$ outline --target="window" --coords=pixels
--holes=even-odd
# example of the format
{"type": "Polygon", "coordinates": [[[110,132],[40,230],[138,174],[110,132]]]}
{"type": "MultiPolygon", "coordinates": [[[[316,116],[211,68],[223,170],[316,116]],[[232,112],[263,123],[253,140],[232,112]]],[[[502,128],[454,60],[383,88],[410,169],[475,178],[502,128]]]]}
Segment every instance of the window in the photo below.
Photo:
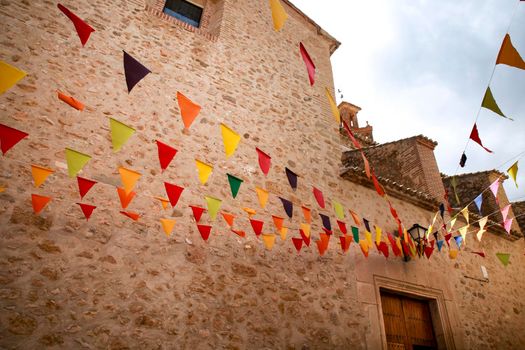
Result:
{"type": "Polygon", "coordinates": [[[203,10],[204,9],[187,1],[183,0],[167,0],[164,7],[163,12],[182,21],[191,25],[198,28],[200,25],[203,10]]]}

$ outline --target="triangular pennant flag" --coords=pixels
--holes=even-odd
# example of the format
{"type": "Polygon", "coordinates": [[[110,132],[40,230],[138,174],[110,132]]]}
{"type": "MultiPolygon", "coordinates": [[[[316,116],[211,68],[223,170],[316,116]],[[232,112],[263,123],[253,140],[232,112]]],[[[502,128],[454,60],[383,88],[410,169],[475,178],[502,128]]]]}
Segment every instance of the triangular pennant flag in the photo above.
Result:
{"type": "Polygon", "coordinates": [[[126,194],[128,194],[132,191],[135,186],[136,183],[141,176],[141,174],[137,172],[123,167],[119,167],[119,171],[121,178],[122,183],[124,188],[126,192],[126,194]]]}
{"type": "Polygon", "coordinates": [[[276,236],[273,234],[262,234],[262,240],[264,245],[267,250],[272,250],[273,247],[275,242],[276,236]]]}
{"type": "Polygon", "coordinates": [[[514,181],[517,188],[518,186],[517,181],[518,165],[518,161],[516,161],[507,171],[507,172],[511,177],[514,181]]]}
{"type": "Polygon", "coordinates": [[[337,201],[334,200],[332,203],[333,203],[334,210],[336,215],[338,218],[338,219],[342,220],[345,218],[344,209],[342,205],[342,204],[337,201]]]}
{"type": "Polygon", "coordinates": [[[301,223],[300,226],[300,230],[302,230],[304,234],[308,237],[310,237],[311,230],[311,226],[309,224],[301,223]]]}
{"type": "Polygon", "coordinates": [[[371,230],[369,222],[366,218],[363,218],[363,220],[366,230],[370,232],[371,230]]]}
{"type": "Polygon", "coordinates": [[[458,230],[463,240],[464,241],[465,241],[467,232],[469,226],[466,226],[462,227],[458,230]]]}
{"type": "Polygon", "coordinates": [[[213,166],[196,159],[195,161],[198,172],[199,181],[204,185],[208,180],[213,170],[213,166]]]}
{"type": "MultiPolygon", "coordinates": [[[[351,140],[353,144],[356,149],[361,149],[361,145],[360,144],[354,136],[353,133],[350,128],[349,128],[347,123],[343,120],[342,121],[342,122],[344,129],[351,140]]],[[[365,159],[364,152],[361,152],[363,158],[365,159]]],[[[366,168],[365,170],[366,173],[366,168]]],[[[366,167],[366,163],[365,166],[366,167]]]]}
{"type": "Polygon", "coordinates": [[[77,176],[78,188],[79,188],[80,198],[83,199],[83,198],[87,193],[97,182],[98,181],[91,180],[77,176]]]}
{"type": "Polygon", "coordinates": [[[250,219],[250,223],[254,232],[256,235],[257,236],[261,235],[264,223],[265,222],[253,219],[250,219]]]}
{"type": "Polygon", "coordinates": [[[123,123],[112,118],[109,118],[110,120],[111,139],[112,139],[113,152],[118,152],[122,147],[135,132],[135,130],[129,126],[123,123]]]}
{"type": "Polygon", "coordinates": [[[193,122],[198,115],[201,109],[201,107],[193,102],[183,94],[177,91],[177,99],[180,111],[181,116],[185,129],[189,130],[193,122]]]}
{"type": "Polygon", "coordinates": [[[299,43],[300,53],[304,62],[306,66],[307,71],[311,87],[312,85],[313,87],[315,80],[315,69],[316,69],[315,65],[310,57],[303,44],[301,42],[299,43]]]}
{"type": "Polygon", "coordinates": [[[286,199],[279,197],[283,205],[285,211],[289,218],[291,219],[293,215],[293,203],[290,201],[286,199]]]}
{"type": "Polygon", "coordinates": [[[170,201],[171,206],[174,207],[176,206],[179,199],[184,189],[184,188],[181,187],[176,185],[165,182],[165,187],[167,195],[170,201]]]}
{"type": "Polygon", "coordinates": [[[492,153],[492,151],[484,146],[483,145],[481,139],[480,139],[476,123],[475,123],[472,130],[469,138],[477,143],[488,152],[491,153],[492,153]]]}
{"type": "Polygon", "coordinates": [[[129,94],[134,86],[140,81],[148,74],[152,72],[151,71],[130,55],[123,50],[123,58],[125,75],[128,92],[129,94]]]}
{"type": "Polygon", "coordinates": [[[283,226],[279,233],[280,233],[281,240],[284,241],[286,240],[288,229],[287,227],[283,226]]]}
{"type": "Polygon", "coordinates": [[[244,238],[246,237],[246,232],[241,230],[232,230],[234,229],[230,230],[239,236],[239,237],[244,238]]]}
{"type": "Polygon", "coordinates": [[[32,203],[33,209],[35,214],[39,214],[49,202],[53,198],[49,197],[32,194],[32,203]]]}
{"type": "Polygon", "coordinates": [[[158,155],[161,168],[163,172],[169,165],[177,153],[178,151],[174,148],[158,140],[156,140],[156,142],[158,150],[158,155]]]}
{"type": "Polygon", "coordinates": [[[375,225],[376,236],[375,241],[376,245],[379,245],[381,241],[382,235],[382,231],[380,227],[376,226],[375,225]]]}
{"type": "Polygon", "coordinates": [[[224,212],[221,212],[221,214],[226,222],[230,228],[233,227],[235,216],[232,214],[224,212]]]}
{"type": "Polygon", "coordinates": [[[510,234],[512,224],[513,220],[513,218],[509,218],[504,221],[504,227],[508,234],[510,234]]]}
{"type": "Polygon", "coordinates": [[[353,237],[344,235],[339,237],[342,251],[344,252],[342,253],[346,253],[348,250],[352,241],[352,238],[353,237]]]}
{"type": "Polygon", "coordinates": [[[349,211],[355,224],[358,226],[362,225],[361,224],[361,222],[358,215],[352,210],[349,209],[349,211]]]}
{"type": "Polygon", "coordinates": [[[304,206],[302,206],[302,210],[304,218],[307,223],[311,223],[311,210],[308,208],[304,206]]]}
{"type": "Polygon", "coordinates": [[[444,237],[445,241],[449,247],[450,247],[450,246],[449,242],[452,237],[452,234],[450,233],[446,234],[444,237]]]}
{"type": "Polygon", "coordinates": [[[371,247],[373,246],[372,236],[371,232],[367,231],[365,231],[365,237],[366,241],[370,248],[371,247]]]}
{"type": "Polygon", "coordinates": [[[505,118],[507,118],[503,113],[500,109],[495,100],[491,91],[490,87],[487,87],[487,89],[483,99],[482,104],[481,106],[492,111],[497,114],[505,118]]]}
{"type": "Polygon", "coordinates": [[[257,194],[259,203],[262,209],[263,207],[263,210],[266,206],[268,199],[269,196],[268,191],[258,187],[256,187],[255,190],[257,194]]]}
{"type": "Polygon", "coordinates": [[[205,196],[205,198],[207,202],[208,210],[210,219],[213,221],[215,220],[218,212],[221,205],[222,200],[213,197],[205,196]]]}
{"type": "Polygon", "coordinates": [[[452,259],[456,259],[458,254],[458,250],[454,249],[450,249],[449,252],[449,258],[452,259]]]}
{"type": "Polygon", "coordinates": [[[444,214],[445,208],[444,203],[440,203],[439,207],[439,211],[442,218],[443,220],[444,218],[444,214]]]}
{"type": "Polygon", "coordinates": [[[452,177],[451,182],[453,189],[453,190],[457,204],[458,205],[460,205],[460,200],[456,190],[457,185],[456,182],[456,176],[452,177]]]}
{"type": "Polygon", "coordinates": [[[511,206],[511,204],[509,204],[506,206],[502,209],[501,208],[501,212],[503,220],[504,222],[507,219],[508,213],[511,206]]]}
{"type": "Polygon", "coordinates": [[[120,211],[121,214],[130,218],[134,221],[138,221],[140,217],[140,214],[134,212],[124,211],[120,211]]]}
{"type": "Polygon", "coordinates": [[[163,208],[163,209],[167,209],[167,208],[170,203],[169,199],[161,197],[155,196],[154,198],[160,201],[163,208]]]}
{"type": "Polygon", "coordinates": [[[74,25],[81,42],[84,47],[88,40],[91,33],[95,31],[90,25],[85,22],[64,6],[60,4],[57,4],[57,7],[71,20],[74,25]]]}
{"type": "Polygon", "coordinates": [[[258,160],[261,171],[267,176],[269,172],[271,165],[271,158],[269,155],[258,148],[256,148],[256,150],[258,154],[258,160]]]}
{"type": "Polygon", "coordinates": [[[490,189],[494,196],[497,202],[498,202],[498,198],[497,196],[500,183],[498,178],[490,185],[490,189]]]}
{"type": "Polygon", "coordinates": [[[511,39],[509,34],[506,34],[499,52],[496,62],[496,64],[504,64],[521,69],[525,69],[525,63],[521,56],[512,44],[511,39]]]}
{"type": "Polygon", "coordinates": [[[303,238],[299,238],[293,237],[292,240],[293,244],[297,251],[299,253],[301,250],[303,242],[304,241],[303,238]]]}
{"type": "Polygon", "coordinates": [[[359,235],[359,231],[358,227],[352,226],[351,227],[352,234],[353,236],[353,240],[357,243],[361,242],[360,241],[359,235]]]}
{"type": "Polygon", "coordinates": [[[0,193],[1,193],[5,192],[6,188],[6,186],[2,185],[0,185],[0,193]]]}
{"type": "Polygon", "coordinates": [[[189,205],[192,210],[192,212],[196,222],[198,223],[200,220],[202,216],[202,215],[206,209],[201,207],[189,205]]]}
{"type": "Polygon", "coordinates": [[[311,240],[310,236],[306,236],[306,234],[302,231],[304,230],[300,230],[300,234],[305,244],[305,245],[309,247],[310,245],[311,240]]]}
{"type": "Polygon", "coordinates": [[[462,236],[455,236],[454,239],[456,242],[456,246],[457,244],[458,249],[460,249],[463,242],[463,240],[462,236]]]}
{"type": "Polygon", "coordinates": [[[329,238],[330,237],[326,234],[321,233],[320,235],[320,239],[316,241],[316,244],[318,248],[319,254],[321,256],[323,256],[328,248],[329,238]]]}
{"type": "Polygon", "coordinates": [[[484,256],[486,256],[484,252],[472,252],[472,253],[480,256],[484,258],[486,257],[484,256]]]}
{"type": "Polygon", "coordinates": [[[459,163],[462,168],[465,166],[467,159],[467,157],[465,153],[463,152],[461,157],[460,159],[460,163],[459,163]]]}
{"type": "Polygon", "coordinates": [[[167,237],[168,235],[168,238],[171,234],[173,230],[175,223],[176,225],[176,220],[174,219],[162,218],[160,219],[161,225],[167,237]]]}
{"type": "Polygon", "coordinates": [[[122,209],[126,209],[127,207],[133,199],[136,194],[135,192],[131,192],[128,194],[126,194],[126,191],[122,188],[117,188],[117,192],[120,200],[122,209]]]}
{"type": "Polygon", "coordinates": [[[319,206],[324,209],[325,207],[325,203],[323,193],[318,189],[314,187],[313,188],[313,193],[316,200],[319,206]]]}
{"type": "Polygon", "coordinates": [[[280,0],[270,0],[270,6],[272,14],[273,25],[275,31],[279,31],[283,28],[284,24],[288,17],[287,13],[285,12],[284,8],[281,3],[280,0]]]}
{"type": "Polygon", "coordinates": [[[80,203],[75,203],[79,205],[87,221],[91,217],[92,213],[96,207],[96,206],[80,203]]]}
{"type": "Polygon", "coordinates": [[[510,258],[510,254],[506,253],[496,253],[496,255],[502,264],[506,267],[509,263],[510,258]]]}
{"type": "Polygon", "coordinates": [[[10,65],[6,62],[0,61],[0,95],[7,91],[9,89],[16,84],[16,83],[27,75],[27,73],[15,67],[10,65]]]}
{"type": "Polygon", "coordinates": [[[362,157],[364,164],[365,172],[368,179],[372,178],[371,177],[371,172],[369,162],[364,153],[365,152],[361,152],[362,157]]]}
{"type": "Polygon", "coordinates": [[[69,177],[75,177],[80,170],[84,167],[91,158],[91,156],[79,152],[68,148],[66,148],[65,151],[69,177]]]}
{"type": "Polygon", "coordinates": [[[431,256],[434,250],[434,248],[430,246],[426,246],[424,249],[424,253],[428,260],[431,256]]]}
{"type": "Polygon", "coordinates": [[[278,231],[282,230],[284,219],[280,217],[272,215],[272,217],[274,224],[278,231]]]}
{"type": "Polygon", "coordinates": [[[330,108],[334,117],[337,122],[337,123],[341,123],[341,119],[339,110],[333,97],[329,89],[327,88],[325,88],[325,93],[329,102],[330,108]]]}
{"type": "Polygon", "coordinates": [[[242,210],[246,212],[248,214],[249,218],[250,218],[257,213],[256,212],[254,209],[252,209],[247,207],[243,207],[242,210]]]}
{"type": "Polygon", "coordinates": [[[482,214],[481,207],[483,202],[482,193],[480,193],[474,200],[474,202],[479,212],[481,216],[482,214]]]}
{"type": "Polygon", "coordinates": [[[481,241],[483,235],[485,231],[485,229],[484,228],[488,220],[488,216],[483,218],[478,222],[480,228],[476,236],[479,242],[480,241],[481,241]]]}
{"type": "Polygon", "coordinates": [[[228,180],[233,198],[237,198],[236,197],[239,191],[240,187],[243,182],[243,180],[234,176],[230,174],[227,174],[228,180]]]}
{"type": "Polygon", "coordinates": [[[54,170],[34,165],[31,165],[31,169],[32,175],[34,182],[34,186],[38,188],[40,186],[45,182],[48,176],[54,172],[54,170]]]}
{"type": "Polygon", "coordinates": [[[443,244],[446,242],[443,240],[437,240],[436,242],[438,249],[438,251],[442,251],[441,250],[443,246],[443,244]]]}
{"type": "Polygon", "coordinates": [[[208,225],[197,225],[198,229],[199,232],[204,241],[207,241],[209,238],[211,231],[212,227],[208,225]]]}
{"type": "Polygon", "coordinates": [[[374,186],[378,195],[379,195],[382,197],[386,196],[385,195],[385,192],[383,188],[379,182],[376,176],[372,172],[372,178],[374,186]]]}
{"type": "Polygon", "coordinates": [[[347,230],[346,223],[339,220],[337,220],[337,225],[338,223],[339,228],[343,235],[346,235],[347,234],[347,230]]]}
{"type": "Polygon", "coordinates": [[[287,176],[289,183],[293,190],[296,190],[297,188],[297,181],[298,175],[291,170],[289,168],[285,167],[286,176],[287,176]]]}
{"type": "Polygon", "coordinates": [[[320,215],[322,222],[324,228],[329,231],[332,231],[330,219],[328,216],[320,213],[319,215],[320,215]]]}
{"type": "Polygon", "coordinates": [[[378,246],[376,243],[376,245],[378,250],[387,258],[389,257],[389,251],[387,243],[383,241],[381,241],[378,246]]]}
{"type": "Polygon", "coordinates": [[[387,237],[391,245],[392,250],[395,256],[399,256],[401,255],[401,251],[398,246],[395,239],[394,238],[391,233],[387,233],[387,237]]]}
{"type": "Polygon", "coordinates": [[[26,133],[3,124],[0,124],[0,147],[4,156],[14,145],[15,145],[24,138],[30,135],[26,133]]]}
{"type": "Polygon", "coordinates": [[[72,107],[80,111],[83,111],[85,106],[84,105],[83,103],[70,96],[66,95],[63,93],[57,90],[58,98],[72,107]]]}
{"type": "Polygon", "coordinates": [[[360,247],[362,252],[365,257],[368,257],[369,253],[369,247],[366,241],[360,241],[359,244],[360,247]]]}
{"type": "Polygon", "coordinates": [[[223,139],[224,148],[227,159],[228,158],[235,152],[241,139],[241,136],[223,123],[221,123],[221,131],[223,139]]]}
{"type": "Polygon", "coordinates": [[[461,210],[461,213],[464,217],[468,225],[469,223],[469,214],[468,207],[466,207],[461,210]]]}

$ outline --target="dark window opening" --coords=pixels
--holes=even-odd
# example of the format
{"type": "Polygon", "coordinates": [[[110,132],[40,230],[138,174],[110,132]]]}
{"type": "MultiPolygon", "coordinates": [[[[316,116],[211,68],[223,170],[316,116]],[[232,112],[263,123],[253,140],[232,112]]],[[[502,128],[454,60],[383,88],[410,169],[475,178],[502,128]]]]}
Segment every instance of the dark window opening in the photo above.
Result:
{"type": "Polygon", "coordinates": [[[203,10],[202,8],[187,1],[183,0],[167,0],[165,4],[163,12],[195,27],[199,27],[202,15],[203,10]]]}

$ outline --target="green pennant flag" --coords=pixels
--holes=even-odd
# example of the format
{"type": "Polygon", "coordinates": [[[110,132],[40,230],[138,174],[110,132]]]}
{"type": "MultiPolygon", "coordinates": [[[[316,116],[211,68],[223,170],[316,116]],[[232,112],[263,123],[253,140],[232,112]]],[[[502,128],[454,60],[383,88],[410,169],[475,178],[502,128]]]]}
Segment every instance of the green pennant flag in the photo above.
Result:
{"type": "Polygon", "coordinates": [[[503,265],[506,266],[509,264],[510,254],[508,253],[496,253],[496,255],[503,265]]]}
{"type": "Polygon", "coordinates": [[[503,117],[509,119],[513,119],[506,117],[500,109],[495,100],[491,91],[490,87],[487,87],[487,89],[484,97],[482,103],[482,107],[486,108],[503,117]]]}
{"type": "Polygon", "coordinates": [[[205,198],[207,202],[208,209],[209,215],[213,222],[216,218],[217,214],[221,205],[221,200],[212,197],[206,196],[205,198]]]}
{"type": "Polygon", "coordinates": [[[77,174],[85,165],[91,158],[91,156],[87,155],[71,149],[67,148],[65,150],[69,177],[75,177],[77,174]]]}
{"type": "Polygon", "coordinates": [[[110,123],[112,143],[114,152],[118,152],[121,148],[127,141],[135,132],[135,130],[129,126],[123,123],[112,118],[110,118],[110,123]]]}
{"type": "Polygon", "coordinates": [[[352,226],[351,229],[354,241],[356,242],[354,243],[359,243],[360,239],[359,238],[359,231],[358,227],[352,226]]]}
{"type": "Polygon", "coordinates": [[[233,198],[237,198],[236,197],[239,191],[240,187],[243,182],[243,180],[236,177],[230,174],[227,174],[233,198]]]}
{"type": "Polygon", "coordinates": [[[333,201],[333,204],[334,210],[338,219],[343,220],[344,220],[345,217],[343,205],[337,201],[333,201]]]}

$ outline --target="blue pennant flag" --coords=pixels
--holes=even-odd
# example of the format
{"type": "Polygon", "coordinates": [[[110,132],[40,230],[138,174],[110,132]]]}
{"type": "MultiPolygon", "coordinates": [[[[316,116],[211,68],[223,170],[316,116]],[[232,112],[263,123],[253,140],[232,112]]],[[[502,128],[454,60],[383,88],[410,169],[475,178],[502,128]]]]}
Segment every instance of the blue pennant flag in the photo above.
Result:
{"type": "Polygon", "coordinates": [[[444,243],[444,240],[439,240],[437,241],[438,251],[441,251],[442,247],[444,243]]]}

